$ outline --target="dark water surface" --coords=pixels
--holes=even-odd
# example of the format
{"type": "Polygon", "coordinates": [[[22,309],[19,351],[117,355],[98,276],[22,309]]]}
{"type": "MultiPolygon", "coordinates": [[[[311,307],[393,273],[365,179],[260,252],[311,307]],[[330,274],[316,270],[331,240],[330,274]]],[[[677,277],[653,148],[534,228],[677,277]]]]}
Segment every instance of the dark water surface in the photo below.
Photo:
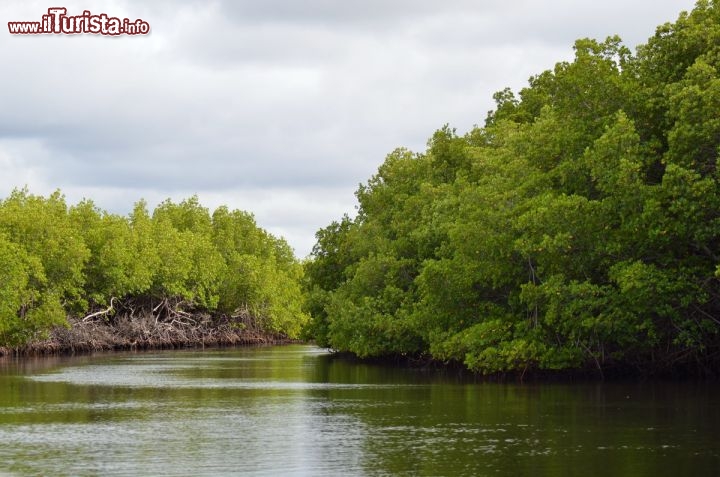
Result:
{"type": "Polygon", "coordinates": [[[333,358],[310,345],[203,351],[180,351],[59,358],[0,360],[0,475],[156,475],[399,475],[660,476],[720,476],[720,388],[716,383],[640,383],[502,384],[477,382],[448,373],[364,364],[333,358]]]}

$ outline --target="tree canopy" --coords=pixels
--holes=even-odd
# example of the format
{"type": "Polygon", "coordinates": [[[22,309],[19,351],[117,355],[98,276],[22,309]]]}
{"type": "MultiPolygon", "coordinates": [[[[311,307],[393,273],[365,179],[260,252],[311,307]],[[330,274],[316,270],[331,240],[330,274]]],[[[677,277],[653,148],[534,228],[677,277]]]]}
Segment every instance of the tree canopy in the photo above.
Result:
{"type": "Polygon", "coordinates": [[[18,346],[43,336],[54,326],[67,325],[67,317],[79,317],[98,309],[116,310],[123,307],[129,313],[156,310],[162,305],[168,310],[214,316],[230,316],[240,313],[250,318],[258,328],[272,334],[297,337],[308,316],[302,311],[303,297],[300,282],[304,271],[287,243],[259,228],[249,213],[220,207],[212,214],[193,197],[176,204],[167,199],[150,214],[144,201],[138,202],[128,217],[106,213],[88,199],[69,207],[59,191],[46,198],[23,189],[14,191],[0,203],[0,346],[18,346]]]}
{"type": "Polygon", "coordinates": [[[358,212],[355,218],[346,217],[317,232],[317,243],[305,268],[306,307],[313,317],[306,330],[321,345],[363,356],[412,355],[463,363],[471,370],[484,373],[541,369],[630,368],[647,372],[691,369],[701,372],[720,369],[720,202],[717,161],[720,148],[720,1],[700,0],[694,10],[663,26],[633,54],[616,36],[602,41],[582,39],[575,42],[575,57],[533,77],[518,94],[506,89],[494,95],[497,105],[483,125],[461,136],[447,125],[433,134],[423,154],[400,149],[389,154],[377,173],[357,190],[358,212]]]}

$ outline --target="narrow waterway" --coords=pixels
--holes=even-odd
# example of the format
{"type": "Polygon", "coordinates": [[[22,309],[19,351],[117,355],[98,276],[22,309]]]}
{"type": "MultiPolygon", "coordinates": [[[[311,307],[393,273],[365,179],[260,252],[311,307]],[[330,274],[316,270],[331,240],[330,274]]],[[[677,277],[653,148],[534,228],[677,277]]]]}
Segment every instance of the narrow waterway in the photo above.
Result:
{"type": "Polygon", "coordinates": [[[720,387],[713,383],[579,383],[547,384],[483,383],[451,373],[358,363],[336,358],[315,347],[289,346],[26,359],[0,359],[0,475],[151,475],[155,476],[188,475],[429,475],[635,476],[720,475],[720,387]]]}

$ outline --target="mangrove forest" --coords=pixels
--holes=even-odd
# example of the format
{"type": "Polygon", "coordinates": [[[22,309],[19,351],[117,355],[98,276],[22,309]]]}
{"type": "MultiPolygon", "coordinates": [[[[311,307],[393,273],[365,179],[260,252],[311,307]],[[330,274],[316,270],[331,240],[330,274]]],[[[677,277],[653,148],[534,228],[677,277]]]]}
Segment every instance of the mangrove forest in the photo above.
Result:
{"type": "Polygon", "coordinates": [[[423,153],[400,149],[390,153],[375,175],[357,189],[358,209],[355,217],[345,216],[319,231],[311,259],[304,269],[311,321],[307,331],[320,345],[366,357],[403,356],[461,363],[474,372],[493,373],[567,369],[624,372],[717,375],[720,361],[720,202],[718,159],[720,140],[720,1],[699,1],[693,11],[657,28],[655,35],[633,52],[616,37],[577,40],[573,58],[530,78],[528,85],[516,93],[507,88],[493,95],[497,105],[481,125],[461,136],[448,125],[433,133],[423,153]]]}
{"type": "Polygon", "coordinates": [[[170,347],[206,344],[230,344],[297,337],[308,316],[301,311],[302,293],[299,280],[304,272],[288,244],[258,227],[252,214],[219,206],[212,214],[193,197],[176,204],[167,199],[149,213],[145,202],[139,201],[127,218],[102,211],[89,199],[68,207],[60,191],[46,197],[34,195],[22,188],[0,202],[0,346],[7,350],[65,351],[144,347],[170,347]]]}

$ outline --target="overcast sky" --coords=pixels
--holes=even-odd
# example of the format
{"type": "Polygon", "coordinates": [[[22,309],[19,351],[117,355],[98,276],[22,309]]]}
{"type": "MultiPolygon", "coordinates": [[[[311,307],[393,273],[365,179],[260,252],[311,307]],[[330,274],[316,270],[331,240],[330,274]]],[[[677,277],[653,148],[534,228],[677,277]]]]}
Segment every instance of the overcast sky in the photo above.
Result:
{"type": "Polygon", "coordinates": [[[153,206],[167,197],[177,200],[196,194],[211,211],[221,204],[253,212],[260,226],[287,239],[301,259],[311,251],[315,230],[354,210],[356,185],[367,180],[395,147],[423,151],[430,134],[447,122],[462,134],[485,120],[494,92],[508,86],[518,91],[531,76],[571,58],[574,40],[583,37],[602,39],[617,33],[631,49],[647,40],[658,25],[672,20],[695,4],[689,0],[489,0],[465,1],[409,0],[121,1],[49,2],[2,0],[0,8],[0,198],[16,187],[28,186],[33,193],[46,195],[59,187],[71,204],[89,197],[105,210],[126,215],[138,199],[144,198],[153,206]],[[39,21],[49,7],[66,6],[69,14],[78,15],[85,11],[148,21],[152,30],[148,36],[54,35],[9,35],[7,21],[39,21]]]}

